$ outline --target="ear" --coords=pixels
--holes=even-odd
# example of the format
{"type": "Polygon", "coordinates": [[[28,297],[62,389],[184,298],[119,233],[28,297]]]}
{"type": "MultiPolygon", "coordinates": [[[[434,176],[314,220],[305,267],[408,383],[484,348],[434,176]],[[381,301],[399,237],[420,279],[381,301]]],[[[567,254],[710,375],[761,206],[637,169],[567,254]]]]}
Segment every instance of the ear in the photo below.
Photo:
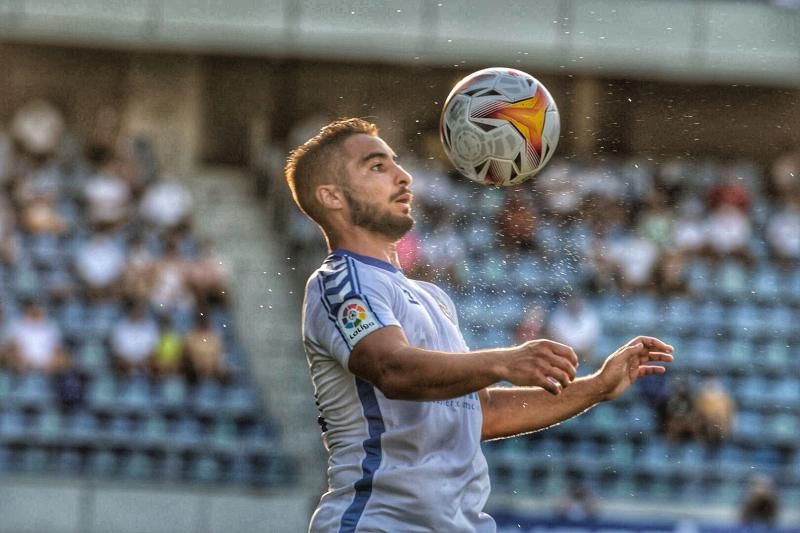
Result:
{"type": "Polygon", "coordinates": [[[327,210],[342,210],[346,205],[345,197],[340,187],[332,184],[327,184],[318,186],[315,192],[317,201],[327,210]]]}

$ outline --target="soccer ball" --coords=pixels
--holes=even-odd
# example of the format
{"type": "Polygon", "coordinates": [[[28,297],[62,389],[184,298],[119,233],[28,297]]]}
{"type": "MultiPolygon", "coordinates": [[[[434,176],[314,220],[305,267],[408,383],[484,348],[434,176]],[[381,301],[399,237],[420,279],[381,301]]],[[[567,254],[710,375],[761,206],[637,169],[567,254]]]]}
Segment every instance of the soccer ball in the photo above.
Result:
{"type": "Polygon", "coordinates": [[[536,175],[547,163],[557,146],[560,130],[560,116],[553,98],[543,84],[527,73],[515,69],[494,67],[481,70],[467,76],[455,85],[444,104],[440,119],[440,134],[445,151],[453,164],[464,176],[479,183],[500,186],[518,185],[536,175]]]}

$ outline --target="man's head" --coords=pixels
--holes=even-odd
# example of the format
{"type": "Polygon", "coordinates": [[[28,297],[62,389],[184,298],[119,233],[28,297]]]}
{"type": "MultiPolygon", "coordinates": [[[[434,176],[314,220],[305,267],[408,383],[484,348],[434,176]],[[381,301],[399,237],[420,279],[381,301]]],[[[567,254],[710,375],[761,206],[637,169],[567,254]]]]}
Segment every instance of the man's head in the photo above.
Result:
{"type": "Polygon", "coordinates": [[[396,240],[410,230],[414,222],[410,215],[410,204],[412,197],[408,188],[412,179],[396,162],[396,156],[389,146],[380,138],[375,125],[361,119],[353,118],[331,122],[314,137],[292,151],[286,166],[286,179],[297,205],[327,233],[332,231],[332,219],[338,213],[347,225],[360,227],[396,240]]]}

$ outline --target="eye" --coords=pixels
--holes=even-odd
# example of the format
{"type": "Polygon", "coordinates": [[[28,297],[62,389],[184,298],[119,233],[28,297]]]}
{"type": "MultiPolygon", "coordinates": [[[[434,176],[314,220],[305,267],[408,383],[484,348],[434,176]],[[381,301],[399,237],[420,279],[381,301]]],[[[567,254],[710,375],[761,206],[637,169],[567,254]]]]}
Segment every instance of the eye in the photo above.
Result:
{"type": "Polygon", "coordinates": [[[381,171],[383,168],[383,163],[375,163],[371,168],[371,170],[376,171],[381,171]]]}

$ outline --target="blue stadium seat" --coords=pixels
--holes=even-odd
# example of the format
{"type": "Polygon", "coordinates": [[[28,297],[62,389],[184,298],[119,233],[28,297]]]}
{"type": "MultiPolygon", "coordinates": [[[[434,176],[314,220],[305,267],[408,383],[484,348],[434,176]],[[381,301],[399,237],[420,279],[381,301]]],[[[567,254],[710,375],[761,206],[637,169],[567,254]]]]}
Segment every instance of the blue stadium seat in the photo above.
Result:
{"type": "Polygon", "coordinates": [[[762,263],[756,270],[753,276],[752,283],[752,289],[756,299],[762,302],[772,302],[776,300],[783,290],[782,285],[782,280],[777,268],[767,263],[762,263]]]}
{"type": "Polygon", "coordinates": [[[190,468],[190,478],[194,481],[206,483],[213,483],[218,481],[222,474],[221,466],[219,460],[209,455],[204,454],[191,463],[190,468]]]}
{"type": "Polygon", "coordinates": [[[112,452],[108,450],[99,450],[89,455],[88,462],[87,472],[90,476],[98,478],[110,478],[116,475],[118,467],[118,460],[116,455],[112,452]]]}
{"type": "Polygon", "coordinates": [[[63,422],[62,417],[58,411],[49,407],[43,410],[33,417],[30,427],[30,440],[41,445],[55,444],[60,442],[63,422]]]}
{"type": "Polygon", "coordinates": [[[800,425],[796,414],[783,412],[779,412],[770,416],[766,423],[766,428],[767,432],[765,436],[772,442],[778,445],[783,445],[794,446],[800,433],[800,425]]]}
{"type": "Polygon", "coordinates": [[[216,451],[220,453],[230,454],[237,449],[238,442],[238,438],[236,422],[231,419],[220,418],[214,421],[211,428],[209,438],[210,442],[216,451]]]}
{"type": "Polygon", "coordinates": [[[117,399],[117,405],[118,409],[127,412],[140,414],[149,411],[152,407],[150,385],[147,378],[143,376],[135,376],[121,383],[118,388],[117,399]]]}
{"type": "Polygon", "coordinates": [[[737,413],[734,425],[734,436],[753,443],[761,442],[764,436],[764,422],[763,417],[758,411],[746,410],[742,410],[737,413]]]}
{"type": "Polygon", "coordinates": [[[123,447],[128,447],[134,444],[137,433],[137,425],[133,418],[127,415],[117,415],[112,417],[105,434],[108,440],[116,446],[123,447]]]}
{"type": "Polygon", "coordinates": [[[240,418],[252,418],[259,409],[260,405],[260,399],[256,389],[252,386],[244,384],[240,384],[223,388],[222,394],[221,403],[218,409],[219,413],[229,417],[240,418]]]}
{"type": "Polygon", "coordinates": [[[63,426],[61,438],[68,444],[79,446],[90,446],[95,445],[100,434],[98,428],[98,419],[88,411],[78,411],[67,416],[63,426]]]}
{"type": "Polygon", "coordinates": [[[110,357],[102,341],[95,339],[88,339],[78,349],[74,357],[77,367],[86,374],[93,376],[109,373],[109,361],[110,357]]]}
{"type": "Polygon", "coordinates": [[[10,374],[0,369],[0,405],[7,405],[11,401],[13,388],[13,380],[10,374]]]}
{"type": "Polygon", "coordinates": [[[40,474],[48,471],[49,456],[47,450],[43,448],[33,447],[23,449],[21,456],[21,470],[27,473],[35,473],[40,474]]]}
{"type": "Polygon", "coordinates": [[[195,413],[208,416],[216,413],[221,402],[222,388],[219,383],[213,380],[207,380],[197,385],[193,391],[192,400],[192,407],[195,413]]]}
{"type": "Polygon", "coordinates": [[[56,473],[63,475],[75,476],[83,473],[83,456],[79,451],[72,449],[64,449],[56,452],[53,463],[53,468],[56,473]]]}
{"type": "Polygon", "coordinates": [[[153,459],[145,453],[139,452],[133,452],[128,455],[121,461],[120,472],[121,476],[128,479],[139,480],[147,480],[153,478],[155,471],[153,459]]]}
{"type": "Polygon", "coordinates": [[[162,416],[158,414],[150,414],[143,422],[141,426],[141,430],[137,435],[139,443],[150,448],[165,448],[168,444],[168,425],[166,419],[162,416]]]}
{"type": "Polygon", "coordinates": [[[168,377],[162,379],[157,385],[158,390],[155,397],[155,404],[162,410],[166,412],[178,412],[183,410],[186,406],[188,394],[187,385],[184,379],[179,377],[168,377]]]}
{"type": "Polygon", "coordinates": [[[200,446],[203,436],[203,430],[200,421],[193,417],[189,416],[185,416],[175,421],[169,431],[170,444],[172,448],[179,449],[193,450],[200,446]]]}
{"type": "Polygon", "coordinates": [[[38,372],[30,372],[20,376],[17,380],[13,392],[13,398],[14,402],[17,406],[39,410],[43,409],[48,405],[52,404],[53,398],[50,381],[45,375],[38,372]]]}
{"type": "Polygon", "coordinates": [[[745,297],[749,290],[749,284],[748,273],[742,264],[736,261],[729,260],[723,262],[717,269],[714,277],[716,281],[716,293],[724,297],[733,300],[737,300],[745,297]]]}
{"type": "Polygon", "coordinates": [[[117,411],[118,407],[117,388],[113,377],[109,375],[100,375],[94,380],[89,389],[89,404],[91,408],[98,412],[104,412],[108,413],[117,411]]]}
{"type": "Polygon", "coordinates": [[[7,410],[0,413],[0,442],[7,443],[21,442],[28,438],[27,424],[23,413],[16,410],[7,410]]]}

